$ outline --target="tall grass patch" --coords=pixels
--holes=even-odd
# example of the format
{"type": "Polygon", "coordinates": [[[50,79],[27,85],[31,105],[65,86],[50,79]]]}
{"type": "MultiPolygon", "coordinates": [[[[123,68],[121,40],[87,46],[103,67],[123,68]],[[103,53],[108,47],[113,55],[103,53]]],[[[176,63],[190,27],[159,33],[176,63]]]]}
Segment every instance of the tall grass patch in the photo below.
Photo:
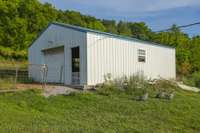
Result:
{"type": "Polygon", "coordinates": [[[15,78],[11,78],[1,79],[0,77],[0,90],[14,89],[15,88],[14,79],[15,78]]]}
{"type": "Polygon", "coordinates": [[[124,76],[119,78],[113,79],[112,78],[110,74],[105,76],[105,82],[96,86],[98,94],[107,96],[114,95],[120,95],[124,94],[129,96],[132,99],[136,99],[147,100],[149,96],[150,97],[157,97],[158,95],[162,95],[162,97],[169,97],[173,95],[174,95],[175,90],[179,89],[175,82],[167,80],[162,79],[151,81],[149,80],[144,76],[140,74],[129,76],[131,77],[124,76]]]}

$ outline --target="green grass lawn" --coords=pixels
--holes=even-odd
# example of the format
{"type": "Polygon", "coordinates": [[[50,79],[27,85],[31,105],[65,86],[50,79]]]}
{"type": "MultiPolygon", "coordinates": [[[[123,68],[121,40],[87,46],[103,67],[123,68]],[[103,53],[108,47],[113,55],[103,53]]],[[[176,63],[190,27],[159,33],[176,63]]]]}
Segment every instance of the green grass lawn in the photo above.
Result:
{"type": "Polygon", "coordinates": [[[151,133],[172,132],[200,132],[200,94],[181,91],[176,91],[175,98],[171,101],[161,99],[157,99],[152,97],[146,102],[131,100],[130,96],[123,93],[119,94],[115,94],[107,96],[101,95],[95,92],[79,93],[69,96],[59,96],[46,98],[42,97],[38,91],[29,90],[29,91],[10,93],[0,93],[0,132],[18,132],[22,133],[33,132],[132,132],[144,132],[151,133]]]}

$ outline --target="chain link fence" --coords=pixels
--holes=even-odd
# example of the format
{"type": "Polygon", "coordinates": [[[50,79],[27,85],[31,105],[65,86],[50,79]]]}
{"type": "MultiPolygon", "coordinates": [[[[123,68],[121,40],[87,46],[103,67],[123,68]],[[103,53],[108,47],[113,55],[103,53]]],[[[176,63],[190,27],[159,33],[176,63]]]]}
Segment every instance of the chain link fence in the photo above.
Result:
{"type": "Polygon", "coordinates": [[[7,89],[16,89],[18,84],[34,84],[38,83],[42,85],[42,86],[44,89],[46,85],[46,81],[47,73],[48,69],[46,65],[33,64],[29,64],[26,68],[21,68],[17,66],[14,65],[12,68],[6,68],[0,67],[0,90],[7,89]],[[34,73],[30,73],[33,74],[37,74],[39,79],[40,80],[36,80],[29,77],[33,77],[30,75],[29,71],[34,71],[34,73]]]}

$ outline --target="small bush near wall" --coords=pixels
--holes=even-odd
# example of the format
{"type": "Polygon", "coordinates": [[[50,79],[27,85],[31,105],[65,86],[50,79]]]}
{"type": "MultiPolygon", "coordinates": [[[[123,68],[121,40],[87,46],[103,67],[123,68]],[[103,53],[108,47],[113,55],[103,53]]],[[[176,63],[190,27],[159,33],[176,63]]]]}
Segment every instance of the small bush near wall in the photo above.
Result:
{"type": "Polygon", "coordinates": [[[141,95],[147,92],[147,90],[149,87],[149,85],[147,81],[144,76],[138,75],[134,75],[130,77],[126,77],[126,76],[120,78],[114,79],[112,79],[110,74],[109,74],[105,76],[105,82],[97,87],[97,91],[99,94],[106,95],[110,95],[114,94],[123,93],[130,95],[141,95]]]}
{"type": "Polygon", "coordinates": [[[186,77],[182,77],[184,78],[182,80],[184,84],[196,87],[200,88],[200,72],[194,72],[193,74],[186,77]]]}
{"type": "MultiPolygon", "coordinates": [[[[144,96],[149,97],[147,96],[160,98],[162,97],[156,97],[158,96],[156,95],[163,94],[166,96],[162,96],[165,98],[172,95],[177,88],[178,88],[176,84],[173,82],[165,80],[157,80],[154,84],[150,84],[148,80],[142,75],[135,75],[128,77],[125,76],[120,78],[114,79],[112,79],[110,75],[109,76],[105,76],[105,82],[102,84],[97,86],[97,93],[101,95],[110,96],[110,95],[123,94],[128,95],[133,99],[139,99],[143,97],[144,96]]],[[[144,98],[143,100],[145,100],[144,98]]]]}

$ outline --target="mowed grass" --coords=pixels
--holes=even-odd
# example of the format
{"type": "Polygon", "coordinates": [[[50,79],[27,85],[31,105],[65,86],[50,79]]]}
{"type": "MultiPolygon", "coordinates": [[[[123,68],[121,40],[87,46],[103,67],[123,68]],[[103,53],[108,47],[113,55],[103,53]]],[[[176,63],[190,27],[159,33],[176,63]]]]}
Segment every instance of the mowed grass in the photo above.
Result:
{"type": "Polygon", "coordinates": [[[41,96],[39,91],[33,90],[11,93],[0,93],[0,132],[18,132],[22,133],[33,132],[102,132],[145,132],[149,133],[174,132],[200,132],[200,94],[181,91],[176,91],[175,98],[171,101],[151,97],[148,101],[143,102],[139,101],[131,100],[130,96],[123,93],[106,96],[101,95],[95,92],[84,92],[69,96],[64,96],[62,95],[53,97],[45,98],[41,96]]]}

